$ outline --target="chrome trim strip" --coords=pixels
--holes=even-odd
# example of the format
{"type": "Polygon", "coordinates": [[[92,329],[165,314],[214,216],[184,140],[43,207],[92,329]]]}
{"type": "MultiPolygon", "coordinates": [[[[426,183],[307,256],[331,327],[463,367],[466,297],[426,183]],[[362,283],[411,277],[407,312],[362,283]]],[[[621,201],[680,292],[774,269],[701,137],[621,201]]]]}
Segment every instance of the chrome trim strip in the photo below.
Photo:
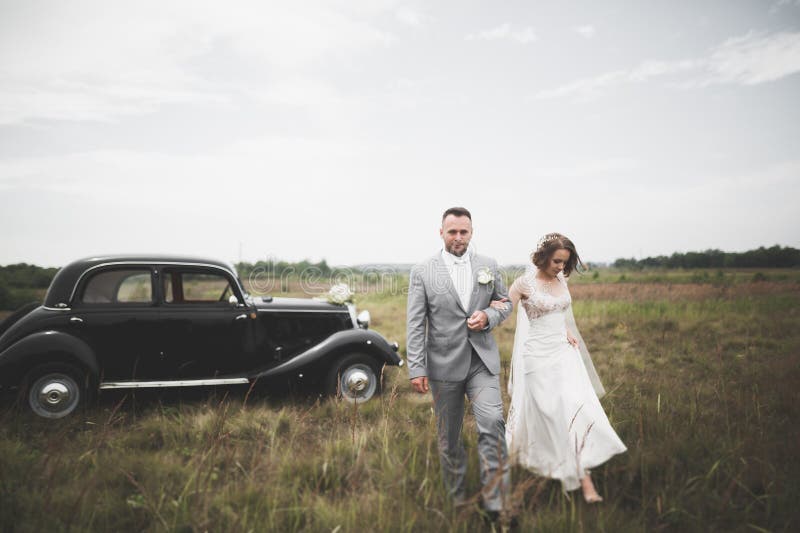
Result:
{"type": "Polygon", "coordinates": [[[52,311],[71,311],[71,308],[67,307],[52,307],[44,306],[43,304],[42,308],[52,311]]]}
{"type": "Polygon", "coordinates": [[[258,308],[257,311],[260,312],[279,312],[302,313],[325,313],[329,314],[333,313],[336,314],[349,313],[348,311],[330,310],[325,309],[321,310],[292,309],[285,309],[281,308],[275,309],[266,309],[258,308]]]}
{"type": "MultiPolygon", "coordinates": [[[[151,270],[158,265],[171,265],[214,268],[230,274],[235,279],[237,286],[239,282],[237,274],[229,269],[217,265],[201,263],[180,262],[174,261],[121,261],[101,263],[83,271],[74,284],[69,301],[73,303],[77,289],[84,277],[95,269],[109,266],[130,265],[144,267],[151,270]]],[[[239,290],[243,292],[243,287],[239,290]]]]}
{"type": "Polygon", "coordinates": [[[248,378],[226,378],[224,379],[208,379],[188,380],[166,381],[133,381],[111,382],[103,382],[99,385],[99,389],[118,389],[141,388],[178,387],[201,386],[227,385],[244,384],[249,384],[248,378]]]}

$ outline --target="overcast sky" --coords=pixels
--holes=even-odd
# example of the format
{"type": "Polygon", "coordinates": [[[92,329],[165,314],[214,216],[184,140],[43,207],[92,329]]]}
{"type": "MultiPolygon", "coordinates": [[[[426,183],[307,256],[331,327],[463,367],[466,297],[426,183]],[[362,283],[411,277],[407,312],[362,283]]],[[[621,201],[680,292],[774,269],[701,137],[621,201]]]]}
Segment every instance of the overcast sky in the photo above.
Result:
{"type": "Polygon", "coordinates": [[[521,263],[544,232],[559,231],[573,238],[585,260],[601,261],[713,248],[736,252],[774,243],[800,248],[800,0],[640,1],[440,1],[349,0],[309,2],[0,1],[0,264],[26,262],[55,267],[87,255],[127,252],[192,254],[234,261],[324,259],[333,264],[419,261],[438,250],[440,217],[445,208],[460,204],[473,211],[475,249],[506,263],[521,263]]]}

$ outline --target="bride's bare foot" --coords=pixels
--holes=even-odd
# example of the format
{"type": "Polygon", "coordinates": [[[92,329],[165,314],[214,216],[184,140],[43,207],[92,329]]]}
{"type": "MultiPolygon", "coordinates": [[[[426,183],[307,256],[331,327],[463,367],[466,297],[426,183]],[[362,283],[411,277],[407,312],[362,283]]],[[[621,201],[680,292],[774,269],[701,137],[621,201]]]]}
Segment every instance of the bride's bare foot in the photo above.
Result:
{"type": "Polygon", "coordinates": [[[595,503],[602,502],[603,498],[598,494],[594,486],[589,474],[587,474],[581,481],[582,490],[585,501],[590,504],[595,503]]]}

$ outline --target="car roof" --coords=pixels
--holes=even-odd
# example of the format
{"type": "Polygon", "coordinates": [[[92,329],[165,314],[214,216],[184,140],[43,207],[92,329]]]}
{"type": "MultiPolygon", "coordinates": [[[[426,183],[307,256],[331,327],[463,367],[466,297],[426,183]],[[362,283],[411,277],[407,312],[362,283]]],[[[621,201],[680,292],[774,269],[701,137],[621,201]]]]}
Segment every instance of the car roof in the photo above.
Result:
{"type": "Polygon", "coordinates": [[[46,295],[44,305],[48,307],[64,307],[69,305],[74,287],[84,273],[89,270],[98,267],[108,265],[163,265],[168,264],[202,266],[210,266],[222,269],[231,273],[234,277],[238,277],[236,270],[230,263],[213,259],[198,257],[163,255],[154,254],[152,255],[108,255],[88,257],[71,262],[60,269],[53,279],[46,295]]]}

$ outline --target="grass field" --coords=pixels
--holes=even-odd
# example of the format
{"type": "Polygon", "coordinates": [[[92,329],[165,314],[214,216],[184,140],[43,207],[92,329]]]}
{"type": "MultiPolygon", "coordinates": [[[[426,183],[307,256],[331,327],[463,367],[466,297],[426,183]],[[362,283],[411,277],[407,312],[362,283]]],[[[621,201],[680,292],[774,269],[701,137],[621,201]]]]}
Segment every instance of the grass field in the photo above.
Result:
{"type": "MultiPolygon", "coordinates": [[[[237,389],[162,395],[103,395],[98,404],[67,420],[47,424],[4,406],[0,421],[0,531],[485,531],[475,509],[454,510],[442,492],[430,398],[410,393],[404,369],[388,368],[385,374],[385,393],[378,399],[358,408],[332,399],[303,398],[281,399],[237,389]]],[[[604,273],[594,278],[591,273],[573,283],[574,311],[608,394],[603,400],[609,418],[630,450],[595,471],[594,477],[605,502],[592,507],[562,494],[558,484],[514,469],[513,507],[523,531],[797,531],[800,527],[800,459],[800,276],[795,272],[683,273],[604,273]]],[[[359,292],[356,304],[372,312],[372,327],[405,347],[405,299],[401,290],[359,292]]],[[[478,491],[476,440],[471,416],[467,416],[464,435],[470,459],[469,486],[478,491]]],[[[513,335],[513,319],[497,329],[505,381],[513,335]]],[[[288,282],[284,288],[296,294],[301,289],[288,282]]]]}

